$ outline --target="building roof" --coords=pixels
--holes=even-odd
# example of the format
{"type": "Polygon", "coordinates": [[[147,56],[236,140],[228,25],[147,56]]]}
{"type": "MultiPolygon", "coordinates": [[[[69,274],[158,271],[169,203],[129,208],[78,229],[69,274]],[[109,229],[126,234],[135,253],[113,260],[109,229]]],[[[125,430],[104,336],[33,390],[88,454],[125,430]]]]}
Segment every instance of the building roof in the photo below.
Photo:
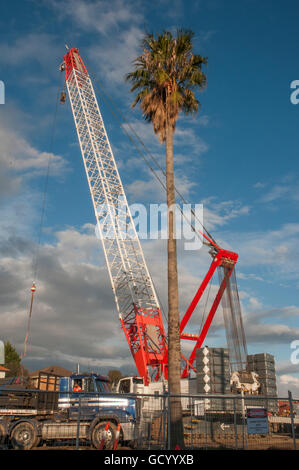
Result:
{"type": "Polygon", "coordinates": [[[74,373],[72,372],[59,366],[50,366],[45,368],[34,371],[29,374],[31,378],[39,375],[39,373],[44,373],[51,374],[63,377],[68,376],[70,376],[74,373]]]}
{"type": "Polygon", "coordinates": [[[0,371],[8,371],[10,370],[0,365],[0,371]]]}

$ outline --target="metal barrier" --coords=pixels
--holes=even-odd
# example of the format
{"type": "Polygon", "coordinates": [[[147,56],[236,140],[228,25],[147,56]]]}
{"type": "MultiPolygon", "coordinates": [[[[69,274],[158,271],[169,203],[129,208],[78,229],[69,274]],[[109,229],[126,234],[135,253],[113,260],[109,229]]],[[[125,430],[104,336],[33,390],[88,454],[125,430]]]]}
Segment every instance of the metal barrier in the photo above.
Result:
{"type": "MultiPolygon", "coordinates": [[[[169,437],[172,432],[171,415],[169,411],[173,405],[169,394],[158,395],[106,394],[124,414],[124,418],[117,420],[113,412],[109,419],[109,406],[101,410],[102,420],[96,420],[95,401],[102,396],[96,394],[80,395],[74,400],[73,396],[69,398],[70,407],[59,408],[58,392],[54,392],[34,390],[0,389],[0,449],[38,449],[41,445],[48,449],[124,449],[129,447],[147,450],[163,450],[170,449],[170,441],[169,437]],[[136,421],[125,419],[125,412],[120,398],[125,399],[136,398],[136,421]]],[[[279,449],[290,450],[298,448],[299,430],[299,417],[295,414],[299,407],[299,400],[293,399],[291,394],[286,398],[232,395],[220,395],[181,395],[181,404],[185,449],[211,449],[260,450],[279,449]],[[287,405],[287,411],[282,417],[279,405],[283,400],[287,405]]]]}
{"type": "MultiPolygon", "coordinates": [[[[299,430],[299,419],[293,409],[295,405],[299,406],[299,401],[291,398],[293,397],[283,398],[254,396],[210,395],[182,396],[182,409],[185,449],[230,449],[263,450],[282,449],[289,450],[298,448],[299,430]],[[279,404],[281,400],[288,401],[290,411],[289,416],[279,416],[279,404]]],[[[168,409],[164,407],[158,416],[154,403],[149,421],[151,430],[147,437],[148,448],[153,448],[170,449],[167,437],[167,428],[170,424],[168,409]]],[[[147,421],[145,415],[143,421],[147,421]]],[[[171,403],[167,396],[169,405],[171,403]]]]}

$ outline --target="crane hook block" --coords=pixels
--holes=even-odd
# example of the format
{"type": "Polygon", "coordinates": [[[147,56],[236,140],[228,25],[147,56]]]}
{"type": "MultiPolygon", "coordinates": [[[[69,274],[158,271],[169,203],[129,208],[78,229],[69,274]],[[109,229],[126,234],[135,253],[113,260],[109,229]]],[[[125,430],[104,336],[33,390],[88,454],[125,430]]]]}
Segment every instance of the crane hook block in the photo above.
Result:
{"type": "Polygon", "coordinates": [[[33,283],[31,289],[32,294],[34,294],[36,290],[36,286],[35,283],[33,283]]]}
{"type": "Polygon", "coordinates": [[[65,104],[66,100],[66,92],[64,91],[62,91],[60,97],[60,104],[65,104]]]}

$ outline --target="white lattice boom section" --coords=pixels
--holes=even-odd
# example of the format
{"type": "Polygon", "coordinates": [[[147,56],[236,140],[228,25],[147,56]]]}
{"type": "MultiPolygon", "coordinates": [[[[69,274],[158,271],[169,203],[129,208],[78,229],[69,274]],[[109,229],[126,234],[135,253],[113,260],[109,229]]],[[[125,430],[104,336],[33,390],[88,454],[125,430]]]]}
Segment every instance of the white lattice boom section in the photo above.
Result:
{"type": "Polygon", "coordinates": [[[145,378],[145,382],[149,381],[148,366],[154,368],[156,379],[163,373],[163,362],[167,348],[159,304],[147,267],[114,158],[91,81],[87,71],[77,49],[72,49],[64,56],[64,64],[66,83],[88,182],[93,205],[97,222],[98,232],[101,239],[117,307],[122,325],[139,373],[145,378]]]}

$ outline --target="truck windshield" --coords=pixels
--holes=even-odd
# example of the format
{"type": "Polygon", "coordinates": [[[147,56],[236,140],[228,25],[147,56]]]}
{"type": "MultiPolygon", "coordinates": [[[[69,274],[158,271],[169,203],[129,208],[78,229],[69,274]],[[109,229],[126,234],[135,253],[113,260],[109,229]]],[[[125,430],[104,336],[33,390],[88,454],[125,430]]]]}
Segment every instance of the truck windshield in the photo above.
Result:
{"type": "Polygon", "coordinates": [[[143,384],[143,378],[138,378],[134,377],[133,379],[133,383],[138,384],[143,384]]]}
{"type": "Polygon", "coordinates": [[[110,392],[110,389],[109,382],[103,381],[99,379],[97,379],[95,380],[97,392],[100,393],[106,392],[106,393],[110,392]]]}

